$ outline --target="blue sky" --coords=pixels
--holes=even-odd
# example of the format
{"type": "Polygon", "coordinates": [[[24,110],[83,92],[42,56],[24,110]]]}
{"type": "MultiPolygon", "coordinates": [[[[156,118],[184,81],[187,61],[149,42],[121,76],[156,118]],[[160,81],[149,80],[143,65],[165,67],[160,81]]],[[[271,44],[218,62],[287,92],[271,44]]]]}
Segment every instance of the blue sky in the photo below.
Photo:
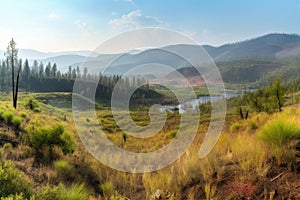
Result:
{"type": "Polygon", "coordinates": [[[127,30],[144,27],[162,27],[175,30],[186,34],[202,44],[220,45],[225,43],[232,42],[254,37],[273,32],[295,33],[300,34],[300,0],[289,0],[285,1],[273,0],[251,0],[246,1],[238,0],[128,0],[51,0],[53,1],[42,0],[38,1],[32,0],[23,1],[19,0],[0,0],[0,49],[4,50],[12,36],[16,41],[19,48],[29,48],[47,52],[48,51],[80,50],[87,49],[92,50],[112,36],[127,30]]]}

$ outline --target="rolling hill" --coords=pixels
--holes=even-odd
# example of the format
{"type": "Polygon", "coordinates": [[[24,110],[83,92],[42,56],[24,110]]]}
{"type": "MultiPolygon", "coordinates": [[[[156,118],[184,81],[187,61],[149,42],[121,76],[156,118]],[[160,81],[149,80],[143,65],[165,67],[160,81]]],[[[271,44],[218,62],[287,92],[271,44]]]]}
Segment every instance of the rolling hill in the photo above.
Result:
{"type": "MultiPolygon", "coordinates": [[[[218,47],[207,45],[202,46],[217,64],[222,74],[225,81],[241,82],[241,81],[252,82],[260,78],[265,74],[279,72],[286,60],[300,57],[300,36],[295,34],[285,34],[274,33],[230,44],[226,44],[218,47]],[[261,62],[266,61],[266,63],[261,62]]],[[[189,66],[189,63],[179,56],[173,55],[169,51],[177,52],[179,55],[183,52],[192,58],[200,56],[196,54],[198,46],[180,44],[163,47],[163,49],[148,49],[136,51],[132,53],[118,54],[100,54],[90,51],[82,51],[56,52],[45,53],[29,49],[19,49],[19,58],[28,58],[31,64],[34,59],[45,64],[49,62],[53,63],[57,63],[58,67],[62,72],[66,72],[69,66],[75,67],[80,66],[82,71],[84,67],[88,68],[90,73],[98,73],[104,70],[107,64],[114,61],[106,72],[106,74],[122,74],[127,71],[132,69],[137,66],[146,65],[150,63],[153,69],[160,64],[177,70],[178,69],[189,66]],[[90,58],[86,56],[91,55],[90,58]]],[[[183,70],[192,77],[193,73],[189,73],[187,69],[183,70]]],[[[4,55],[4,51],[0,51],[0,55],[4,55]]],[[[158,74],[163,73],[157,69],[158,74]]]]}
{"type": "Polygon", "coordinates": [[[269,34],[260,37],[231,44],[226,44],[219,47],[215,47],[206,45],[202,46],[215,61],[227,61],[245,58],[278,58],[294,56],[300,56],[300,36],[293,34],[269,34]]]}

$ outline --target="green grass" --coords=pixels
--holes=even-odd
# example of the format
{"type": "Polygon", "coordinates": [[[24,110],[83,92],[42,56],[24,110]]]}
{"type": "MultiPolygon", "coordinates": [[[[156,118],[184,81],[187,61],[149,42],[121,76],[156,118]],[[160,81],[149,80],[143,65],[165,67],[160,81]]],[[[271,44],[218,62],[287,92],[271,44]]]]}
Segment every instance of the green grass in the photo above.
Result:
{"type": "Polygon", "coordinates": [[[20,112],[19,114],[21,118],[25,119],[27,117],[27,113],[25,112],[20,112]]]}
{"type": "Polygon", "coordinates": [[[68,187],[62,184],[58,184],[60,185],[54,187],[46,186],[45,186],[42,190],[37,196],[37,200],[55,200],[53,199],[62,200],[87,200],[88,198],[88,192],[84,185],[82,184],[72,184],[72,185],[68,187]]]}
{"type": "Polygon", "coordinates": [[[35,112],[40,112],[40,110],[39,105],[40,107],[38,100],[37,100],[33,97],[29,96],[31,97],[28,97],[23,100],[25,108],[26,108],[35,112]]]}
{"type": "Polygon", "coordinates": [[[284,146],[290,142],[291,140],[295,139],[300,136],[300,125],[295,121],[291,119],[282,117],[270,121],[262,130],[261,132],[260,139],[270,145],[277,146],[284,146]]]}
{"type": "Polygon", "coordinates": [[[10,195],[14,195],[22,193],[25,197],[29,198],[30,197],[32,193],[31,184],[28,180],[25,179],[24,174],[23,172],[14,167],[13,163],[10,161],[8,161],[4,163],[0,162],[0,186],[1,184],[0,191],[0,197],[7,197],[10,195]]]}
{"type": "Polygon", "coordinates": [[[230,128],[230,132],[235,132],[241,129],[242,128],[242,124],[238,122],[236,122],[232,124],[230,128]]]}
{"type": "Polygon", "coordinates": [[[19,128],[23,121],[24,120],[20,117],[16,116],[14,116],[12,120],[12,122],[15,126],[19,128]]]}
{"type": "Polygon", "coordinates": [[[68,161],[62,160],[58,160],[54,162],[54,167],[56,171],[57,172],[59,177],[63,179],[68,179],[68,178],[71,174],[73,171],[74,170],[73,165],[71,165],[68,161]]]}
{"type": "Polygon", "coordinates": [[[110,180],[109,182],[106,182],[100,185],[99,187],[101,191],[102,195],[107,196],[109,196],[113,194],[114,190],[113,184],[110,180]]]}
{"type": "Polygon", "coordinates": [[[166,135],[167,138],[171,138],[171,139],[175,138],[176,134],[177,134],[177,130],[173,130],[168,133],[166,135]]]}
{"type": "Polygon", "coordinates": [[[12,122],[13,118],[13,113],[12,113],[8,111],[2,113],[2,117],[6,123],[8,123],[12,122]]]}
{"type": "MultiPolygon", "coordinates": [[[[32,136],[28,127],[34,127],[34,133],[42,136],[38,139],[47,138],[53,127],[57,122],[64,127],[67,133],[61,135],[64,142],[73,139],[73,143],[77,145],[69,149],[69,145],[62,146],[66,153],[75,151],[73,155],[63,155],[58,148],[54,148],[54,153],[57,153],[57,161],[46,163],[39,172],[39,176],[48,177],[42,180],[50,186],[39,185],[38,189],[34,187],[35,199],[76,199],[87,199],[90,191],[91,199],[96,198],[116,200],[126,199],[121,196],[127,196],[131,199],[135,198],[138,190],[146,193],[146,199],[151,196],[159,189],[163,192],[167,189],[175,199],[183,199],[186,195],[181,188],[194,184],[190,180],[200,181],[198,185],[187,190],[192,191],[188,199],[199,198],[199,188],[201,192],[201,199],[205,199],[205,197],[223,199],[220,183],[229,184],[231,178],[239,181],[269,178],[268,170],[273,168],[274,163],[270,162],[277,152],[284,152],[285,147],[290,153],[294,153],[288,144],[294,139],[276,145],[280,147],[276,149],[271,142],[261,139],[262,128],[269,119],[275,118],[277,114],[273,115],[250,113],[248,120],[237,120],[233,104],[229,101],[226,125],[218,142],[214,149],[205,159],[199,160],[198,153],[210,119],[210,110],[209,105],[201,117],[201,121],[196,138],[184,155],[171,165],[159,171],[142,175],[118,172],[111,170],[101,164],[90,155],[84,148],[76,134],[76,129],[68,106],[70,101],[70,94],[42,93],[37,98],[35,93],[26,96],[34,96],[38,102],[40,113],[24,107],[25,94],[20,100],[18,109],[14,111],[10,101],[0,102],[0,113],[9,112],[13,114],[13,120],[18,117],[24,121],[21,127],[28,131],[28,137],[32,136]],[[79,183],[84,183],[91,191],[87,190],[85,186],[79,183]],[[55,104],[56,99],[61,102],[55,104]],[[214,192],[215,187],[219,188],[214,192]],[[43,137],[41,132],[45,132],[43,137]],[[68,96],[65,100],[64,95],[68,96]]],[[[180,114],[168,113],[166,124],[158,134],[152,137],[143,139],[136,138],[121,130],[117,125],[110,110],[106,106],[96,110],[99,123],[108,138],[116,145],[131,152],[139,152],[144,153],[154,151],[163,147],[172,141],[180,125],[180,114]]],[[[139,125],[144,126],[150,122],[146,106],[139,110],[133,110],[130,114],[133,120],[139,125]]],[[[79,117],[86,125],[88,134],[98,123],[83,109],[79,117]]],[[[294,117],[300,117],[299,107],[287,113],[284,107],[282,119],[294,117]]],[[[12,151],[15,155],[24,150],[12,147],[12,151]]],[[[27,146],[31,151],[29,158],[34,158],[35,152],[33,148],[27,146]]],[[[284,153],[283,155],[293,159],[289,154],[284,153]]],[[[98,145],[95,141],[91,141],[91,145],[98,145]]]]}
{"type": "Polygon", "coordinates": [[[249,121],[250,128],[253,129],[257,129],[258,127],[257,123],[253,120],[249,121]]]}
{"type": "Polygon", "coordinates": [[[259,138],[261,140],[269,146],[272,153],[273,153],[277,160],[279,164],[293,162],[295,161],[295,155],[293,151],[293,149],[290,144],[292,140],[297,139],[300,135],[300,124],[298,123],[294,120],[286,116],[282,116],[272,120],[266,125],[262,129],[260,133],[259,138]]]}

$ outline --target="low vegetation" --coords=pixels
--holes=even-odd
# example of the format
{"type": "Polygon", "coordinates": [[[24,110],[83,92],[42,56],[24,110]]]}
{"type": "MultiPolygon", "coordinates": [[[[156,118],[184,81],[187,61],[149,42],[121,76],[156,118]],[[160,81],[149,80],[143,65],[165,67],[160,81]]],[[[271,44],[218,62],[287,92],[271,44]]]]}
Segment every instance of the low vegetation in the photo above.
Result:
{"type": "Polygon", "coordinates": [[[10,161],[1,161],[0,164],[0,186],[1,184],[0,193],[0,197],[8,197],[11,195],[22,195],[22,197],[26,198],[30,198],[30,197],[32,193],[32,187],[30,181],[25,179],[24,174],[24,173],[14,167],[14,164],[10,161]]]}
{"type": "MultiPolygon", "coordinates": [[[[300,115],[299,104],[294,100],[290,104],[291,96],[285,92],[287,106],[281,105],[280,109],[275,97],[267,97],[274,102],[272,112],[259,111],[239,97],[228,101],[228,111],[225,125],[222,134],[212,152],[203,159],[199,159],[198,153],[210,119],[211,106],[209,103],[201,105],[203,113],[195,140],[187,150],[184,155],[169,166],[155,172],[140,174],[133,174],[116,171],[101,164],[85,149],[76,133],[76,128],[73,122],[72,115],[69,111],[71,100],[68,93],[32,94],[20,93],[18,108],[13,110],[9,96],[1,96],[0,111],[0,199],[58,199],[82,200],[89,199],[117,200],[138,199],[267,199],[299,198],[299,173],[300,167],[299,152],[296,148],[300,138],[300,115]],[[240,113],[235,111],[237,106],[249,111],[247,119],[239,119],[240,113]],[[53,96],[57,97],[56,107],[52,100],[53,96]]],[[[117,125],[109,108],[102,105],[97,111],[98,122],[108,138],[116,145],[126,150],[136,152],[149,152],[160,148],[171,142],[175,138],[180,122],[180,114],[175,112],[168,112],[166,124],[158,134],[150,138],[140,139],[135,138],[123,132],[117,125]]],[[[149,123],[147,108],[138,107],[130,113],[134,121],[142,127],[149,123]]],[[[92,120],[83,110],[80,116],[88,125],[92,126],[92,120]]]]}
{"type": "Polygon", "coordinates": [[[295,150],[292,145],[292,143],[295,139],[300,138],[300,124],[291,117],[287,116],[281,116],[270,121],[267,125],[262,128],[259,138],[269,146],[270,150],[275,157],[279,164],[288,164],[295,165],[296,159],[296,154],[295,150]]]}

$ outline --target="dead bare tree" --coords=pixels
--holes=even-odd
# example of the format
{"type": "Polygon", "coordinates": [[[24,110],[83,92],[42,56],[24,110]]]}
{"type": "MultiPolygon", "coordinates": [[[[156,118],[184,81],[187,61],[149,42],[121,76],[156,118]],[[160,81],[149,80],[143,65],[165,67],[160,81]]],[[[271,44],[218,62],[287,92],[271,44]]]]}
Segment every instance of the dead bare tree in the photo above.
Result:
{"type": "Polygon", "coordinates": [[[17,73],[16,82],[16,86],[15,83],[15,66],[16,66],[18,61],[17,59],[18,51],[16,48],[16,44],[14,40],[12,39],[9,43],[8,45],[6,54],[7,64],[11,66],[12,72],[12,92],[13,102],[13,106],[16,110],[17,106],[18,89],[20,76],[21,69],[21,65],[19,65],[17,73]]]}

